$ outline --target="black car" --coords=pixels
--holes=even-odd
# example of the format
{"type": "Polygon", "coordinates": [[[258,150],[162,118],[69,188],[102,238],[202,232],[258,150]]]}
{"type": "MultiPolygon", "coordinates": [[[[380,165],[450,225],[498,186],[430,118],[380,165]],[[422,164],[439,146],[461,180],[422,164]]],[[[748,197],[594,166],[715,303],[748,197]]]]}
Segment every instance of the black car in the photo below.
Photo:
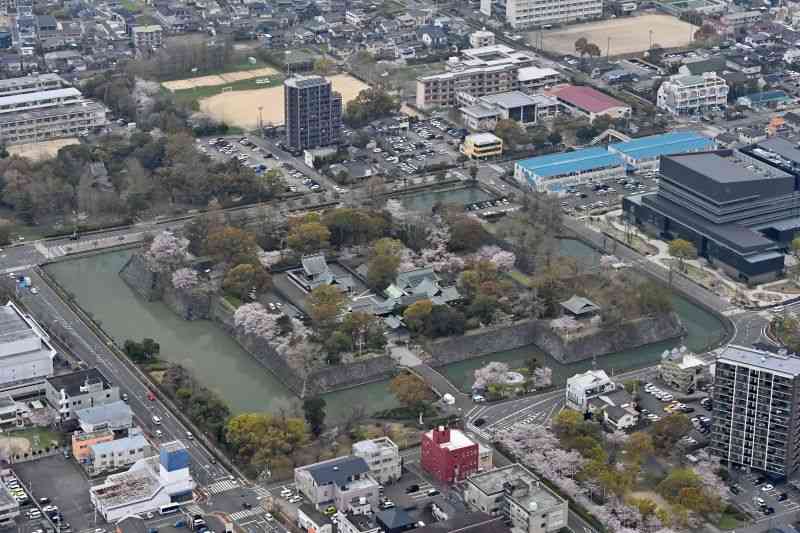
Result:
{"type": "Polygon", "coordinates": [[[768,507],[764,510],[764,514],[766,515],[770,515],[775,513],[775,509],[772,507],[768,507]]]}
{"type": "Polygon", "coordinates": [[[764,484],[766,482],[766,478],[762,477],[758,477],[754,482],[754,485],[757,486],[764,484]]]}
{"type": "Polygon", "coordinates": [[[777,499],[779,502],[786,501],[788,498],[788,494],[786,493],[782,493],[778,495],[777,499]]]}
{"type": "Polygon", "coordinates": [[[415,493],[413,492],[418,492],[420,488],[418,484],[413,484],[406,487],[405,492],[408,494],[415,493]]]}

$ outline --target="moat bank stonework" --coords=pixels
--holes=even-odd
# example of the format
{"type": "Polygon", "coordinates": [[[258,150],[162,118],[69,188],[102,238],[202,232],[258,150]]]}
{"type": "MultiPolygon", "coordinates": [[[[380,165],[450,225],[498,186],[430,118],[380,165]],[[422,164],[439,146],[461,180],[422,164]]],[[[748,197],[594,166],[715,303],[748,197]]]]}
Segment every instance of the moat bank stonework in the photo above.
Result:
{"type": "Polygon", "coordinates": [[[262,338],[237,332],[234,325],[233,309],[218,297],[207,292],[178,290],[156,273],[151,272],[141,254],[134,254],[119,273],[122,279],[142,298],[148,301],[161,301],[185,320],[209,319],[218,322],[253,358],[270,371],[293,392],[300,396],[315,395],[348,388],[389,378],[395,372],[395,362],[388,356],[384,355],[358,361],[310,370],[307,374],[293,368],[262,338]]]}
{"type": "Polygon", "coordinates": [[[674,312],[652,317],[646,317],[609,329],[600,329],[585,334],[569,336],[555,333],[550,327],[548,321],[533,320],[471,332],[463,336],[444,339],[427,343],[426,348],[431,355],[430,365],[441,366],[485,355],[534,345],[554,358],[561,363],[567,364],[590,359],[594,356],[599,356],[622,351],[681,337],[685,331],[679,318],[674,312]]]}

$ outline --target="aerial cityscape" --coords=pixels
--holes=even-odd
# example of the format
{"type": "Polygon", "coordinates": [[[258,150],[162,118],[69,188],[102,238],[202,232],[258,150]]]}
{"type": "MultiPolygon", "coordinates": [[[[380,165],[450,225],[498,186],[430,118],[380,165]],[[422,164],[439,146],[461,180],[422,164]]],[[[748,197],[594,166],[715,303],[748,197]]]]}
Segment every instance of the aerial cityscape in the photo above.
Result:
{"type": "Polygon", "coordinates": [[[0,0],[0,531],[29,533],[800,533],[800,3],[771,0],[544,0],[274,0],[0,0]]]}

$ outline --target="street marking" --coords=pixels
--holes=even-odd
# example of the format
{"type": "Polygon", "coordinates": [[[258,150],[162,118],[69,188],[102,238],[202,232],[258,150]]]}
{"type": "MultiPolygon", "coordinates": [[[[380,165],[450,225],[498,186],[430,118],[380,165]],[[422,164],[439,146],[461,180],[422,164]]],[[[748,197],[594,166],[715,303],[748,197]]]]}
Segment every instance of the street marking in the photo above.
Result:
{"type": "Polygon", "coordinates": [[[255,517],[264,513],[265,511],[260,508],[255,508],[234,512],[229,515],[230,519],[234,521],[239,521],[248,518],[255,517]]]}
{"type": "Polygon", "coordinates": [[[235,480],[225,479],[213,483],[205,487],[205,489],[210,495],[222,493],[233,489],[240,488],[239,484],[235,480]]]}

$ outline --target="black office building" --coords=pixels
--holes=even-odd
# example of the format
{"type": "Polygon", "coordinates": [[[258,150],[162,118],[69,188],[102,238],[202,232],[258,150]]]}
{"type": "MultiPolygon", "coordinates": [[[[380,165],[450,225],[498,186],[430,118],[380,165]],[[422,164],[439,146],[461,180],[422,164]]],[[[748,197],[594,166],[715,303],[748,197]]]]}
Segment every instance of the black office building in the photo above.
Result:
{"type": "Polygon", "coordinates": [[[341,128],[342,100],[340,94],[332,90],[331,82],[320,76],[295,76],[284,81],[286,142],[287,146],[295,150],[301,150],[331,145],[337,142],[341,128]]]}
{"type": "Polygon", "coordinates": [[[800,195],[797,177],[800,173],[800,152],[784,139],[773,139],[742,150],[728,150],[661,157],[659,186],[657,192],[623,198],[623,210],[628,220],[666,240],[681,238],[692,241],[701,255],[737,279],[750,283],[760,283],[774,279],[783,273],[785,252],[796,231],[800,230],[800,195]],[[796,156],[796,164],[790,158],[796,156]]]}

